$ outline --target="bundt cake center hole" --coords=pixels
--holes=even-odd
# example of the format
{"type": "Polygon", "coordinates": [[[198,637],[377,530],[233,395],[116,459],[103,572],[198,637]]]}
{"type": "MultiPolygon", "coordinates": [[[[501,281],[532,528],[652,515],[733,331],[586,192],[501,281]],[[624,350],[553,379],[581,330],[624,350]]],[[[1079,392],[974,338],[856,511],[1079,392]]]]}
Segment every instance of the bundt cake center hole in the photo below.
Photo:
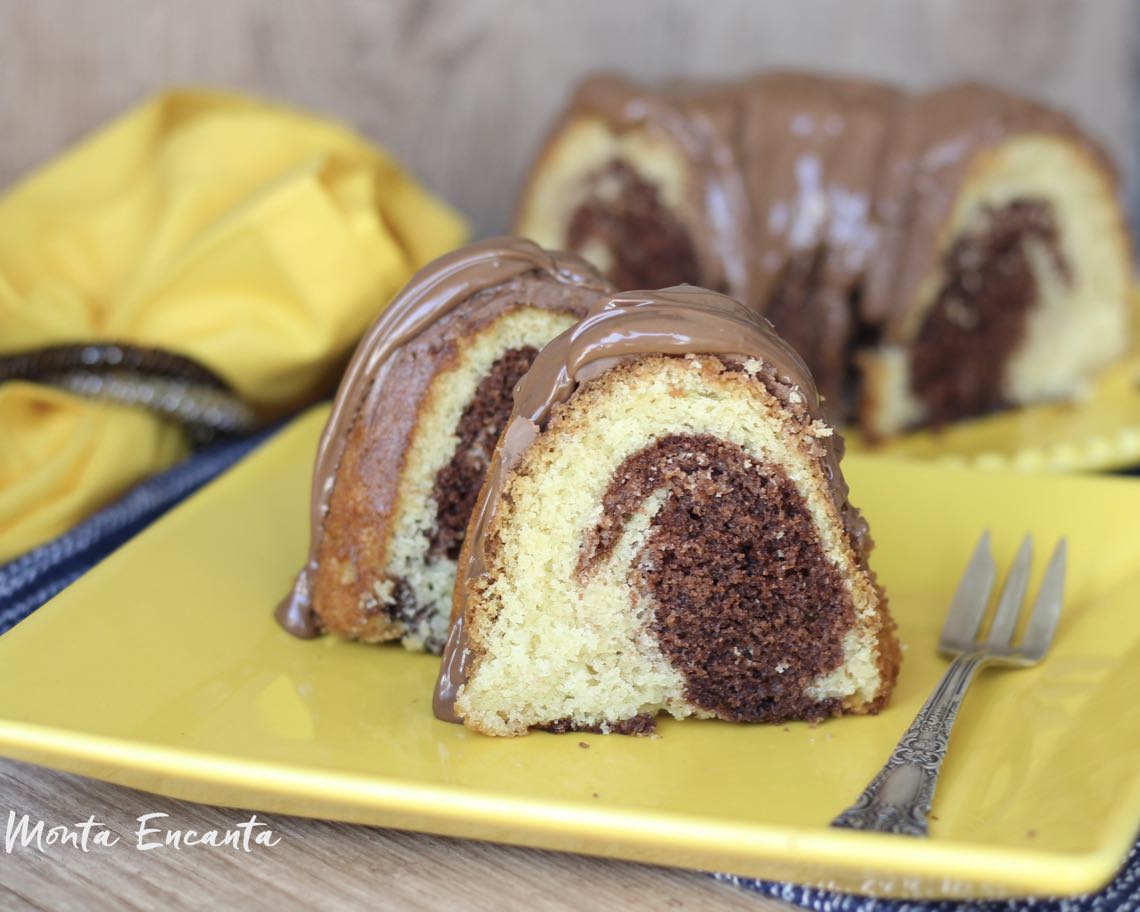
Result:
{"type": "Polygon", "coordinates": [[[686,681],[686,699],[698,707],[738,721],[780,721],[793,718],[821,718],[839,711],[836,701],[816,701],[805,692],[816,679],[838,668],[843,660],[843,636],[856,620],[850,594],[822,547],[803,498],[781,468],[760,464],[738,445],[707,435],[670,435],[623,460],[603,499],[603,518],[583,544],[578,570],[586,574],[612,554],[627,521],[653,492],[667,491],[628,576],[635,593],[649,594],[654,607],[650,627],[667,659],[686,681]]]}
{"type": "Polygon", "coordinates": [[[1029,315],[1037,303],[1038,288],[1028,250],[1029,243],[1043,245],[1056,272],[1067,282],[1072,276],[1059,246],[1059,234],[1051,205],[1042,199],[1015,199],[1003,207],[985,209],[980,228],[962,234],[945,255],[942,266],[944,282],[911,350],[911,385],[914,395],[925,404],[930,423],[939,426],[960,418],[984,414],[1007,406],[1002,387],[1007,363],[1025,338],[1029,315]]]}
{"type": "Polygon", "coordinates": [[[847,295],[848,311],[853,320],[842,358],[843,371],[841,412],[846,419],[853,419],[857,416],[863,393],[863,373],[856,358],[856,353],[874,350],[882,343],[883,328],[880,322],[866,320],[863,309],[864,285],[862,280],[851,287],[847,295]]]}
{"type": "Polygon", "coordinates": [[[593,258],[605,257],[608,261],[595,263],[620,290],[661,288],[683,283],[701,284],[695,248],[688,231],[675,214],[662,201],[657,187],[645,179],[625,161],[614,160],[589,177],[587,196],[574,212],[567,225],[567,243],[570,249],[589,258],[599,247],[604,251],[593,258]]]}
{"type": "Polygon", "coordinates": [[[824,397],[829,416],[839,421],[847,416],[843,400],[845,366],[848,359],[854,309],[853,294],[828,279],[828,258],[841,254],[823,242],[812,248],[794,252],[786,260],[765,302],[763,312],[783,337],[799,352],[811,370],[818,389],[824,397]]]}
{"type": "Polygon", "coordinates": [[[497,441],[510,415],[514,387],[529,368],[537,354],[535,346],[508,349],[500,356],[481,380],[473,397],[464,408],[456,429],[459,440],[451,459],[439,472],[434,480],[433,497],[437,507],[436,522],[428,554],[435,556],[443,555],[452,560],[458,560],[468,522],[497,441]]]}

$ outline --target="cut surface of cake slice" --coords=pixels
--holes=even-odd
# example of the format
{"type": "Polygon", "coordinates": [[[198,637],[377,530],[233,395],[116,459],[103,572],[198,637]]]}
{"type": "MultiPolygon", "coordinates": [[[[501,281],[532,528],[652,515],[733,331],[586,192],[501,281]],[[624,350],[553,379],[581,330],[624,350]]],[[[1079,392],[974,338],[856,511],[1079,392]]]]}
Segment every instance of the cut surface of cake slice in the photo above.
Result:
{"type": "Polygon", "coordinates": [[[439,652],[446,635],[457,560],[470,513],[494,447],[511,409],[511,391],[538,351],[549,340],[575,322],[608,287],[582,260],[545,251],[526,240],[503,238],[469,245],[430,264],[397,296],[364,337],[343,379],[319,447],[313,482],[310,555],[291,592],[278,608],[278,618],[288,630],[306,637],[322,630],[367,642],[402,641],[407,648],[439,652]]]}
{"type": "Polygon", "coordinates": [[[634,292],[598,302],[587,318],[545,347],[516,389],[514,411],[496,451],[461,554],[453,620],[435,697],[436,714],[491,735],[518,735],[530,729],[635,732],[651,730],[657,713],[767,723],[877,711],[890,695],[900,656],[883,594],[866,562],[871,541],[860,513],[850,505],[839,464],[841,440],[822,419],[818,395],[803,361],[752,310],[720,294],[684,287],[657,292],[634,292]]]}

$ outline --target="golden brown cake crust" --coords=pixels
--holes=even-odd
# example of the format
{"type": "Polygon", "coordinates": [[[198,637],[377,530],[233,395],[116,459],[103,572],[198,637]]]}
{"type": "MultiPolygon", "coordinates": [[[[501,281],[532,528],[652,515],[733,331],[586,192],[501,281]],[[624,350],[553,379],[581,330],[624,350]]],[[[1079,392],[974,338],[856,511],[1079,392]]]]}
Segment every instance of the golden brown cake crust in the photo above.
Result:
{"type": "MultiPolygon", "coordinates": [[[[720,678],[706,675],[700,649],[711,649],[713,654],[724,652],[697,632],[705,626],[693,607],[673,618],[670,608],[658,605],[654,633],[668,653],[673,629],[686,644],[680,653],[670,653],[670,663],[686,681],[685,698],[702,712],[737,721],[782,721],[793,718],[819,719],[842,713],[875,713],[889,700],[901,658],[884,594],[867,564],[870,536],[856,540],[841,535],[842,564],[850,569],[846,584],[839,581],[827,560],[810,545],[815,533],[792,524],[799,495],[782,480],[782,472],[776,467],[767,477],[771,509],[785,517],[783,531],[799,537],[814,555],[811,560],[824,562],[813,571],[813,583],[825,587],[815,594],[830,606],[827,616],[805,615],[803,619],[822,640],[818,650],[797,646],[793,638],[764,644],[763,636],[750,646],[747,678],[733,674],[720,678]],[[815,699],[792,689],[799,683],[836,669],[842,651],[839,647],[845,632],[854,625],[851,599],[855,597],[863,610],[859,625],[864,635],[875,641],[874,660],[878,685],[872,698],[856,693],[847,698],[815,699]],[[761,688],[779,654],[790,666],[779,674],[780,687],[761,688]],[[792,501],[780,507],[780,497],[790,495],[792,501]]],[[[482,540],[485,574],[468,582],[466,590],[456,587],[454,613],[463,617],[466,680],[476,678],[486,657],[496,617],[486,613],[486,589],[504,569],[515,549],[502,550],[501,527],[512,510],[499,511],[490,519],[482,540]]],[[[644,378],[656,363],[672,359],[662,356],[644,356],[616,367],[578,387],[570,401],[553,406],[545,433],[559,435],[584,433],[582,425],[597,405],[629,381],[644,378]]],[[[651,458],[665,473],[684,471],[684,460],[709,449],[717,476],[732,475],[733,458],[722,458],[723,443],[690,436],[660,439],[634,456],[634,464],[651,458]],[[662,463],[654,451],[663,447],[669,450],[662,463]]],[[[846,528],[844,512],[852,508],[836,502],[828,478],[818,462],[818,439],[806,436],[802,445],[814,467],[808,487],[827,501],[827,522],[839,528],[846,528]]],[[[700,362],[706,388],[738,394],[742,384],[755,383],[718,359],[705,357],[700,362]]],[[[512,469],[500,495],[509,500],[515,476],[532,477],[545,470],[536,451],[528,450],[512,469]]],[[[729,604],[716,595],[713,626],[724,636],[750,636],[730,615],[729,604]]],[[[790,428],[811,429],[812,418],[794,403],[784,414],[790,428]]],[[[794,616],[796,596],[789,591],[783,623],[794,616]]],[[[623,485],[635,478],[638,469],[623,463],[623,485]]],[[[605,730],[622,731],[635,717],[605,725],[605,730]]],[[[553,720],[556,730],[574,730],[576,726],[568,719],[553,720]]],[[[583,543],[585,560],[596,560],[589,537],[583,543]]],[[[785,391],[778,386],[767,390],[771,398],[789,406],[777,395],[785,391]]],[[[489,734],[503,733],[481,727],[478,721],[466,720],[470,726],[489,734]]],[[[704,604],[706,612],[711,606],[697,591],[695,605],[704,604]]],[[[646,576],[651,588],[660,571],[654,570],[646,576]]],[[[668,533],[654,541],[668,543],[668,533]]],[[[738,495],[735,491],[726,495],[731,501],[738,495]]],[[[764,585],[757,569],[757,585],[764,585]]]]}
{"type": "Polygon", "coordinates": [[[361,608],[383,576],[368,568],[386,568],[397,487],[407,461],[409,440],[424,410],[425,396],[435,375],[455,365],[468,339],[504,314],[528,306],[581,316],[589,299],[580,292],[533,272],[474,295],[468,303],[439,319],[394,356],[385,378],[373,388],[353,427],[336,475],[313,579],[313,605],[325,630],[344,636],[369,640],[390,639],[389,632],[400,629],[380,606],[371,614],[361,608]]]}
{"type": "MultiPolygon", "coordinates": [[[[700,388],[764,400],[768,413],[780,416],[782,446],[793,448],[800,473],[797,488],[810,491],[817,521],[826,516],[832,558],[847,568],[866,654],[874,653],[876,687],[873,694],[849,690],[832,705],[824,700],[803,713],[874,712],[885,702],[895,678],[900,658],[884,596],[866,562],[871,542],[862,518],[850,504],[838,463],[842,440],[821,422],[818,398],[807,370],[791,350],[744,306],[704,290],[688,288],[625,294],[599,303],[588,318],[547,346],[517,390],[513,420],[497,446],[492,468],[481,492],[461,557],[452,610],[453,628],[444,657],[435,705],[438,716],[456,721],[455,699],[488,655],[486,637],[495,618],[478,613],[506,558],[520,549],[517,542],[504,552],[501,545],[503,515],[514,513],[518,479],[548,477],[549,469],[534,462],[552,445],[543,440],[587,433],[588,415],[608,400],[621,401],[621,387],[635,388],[659,371],[705,385],[700,388]],[[705,352],[712,349],[722,354],[679,358],[685,351],[705,352]]],[[[673,463],[693,458],[686,438],[679,438],[673,463]]],[[[765,711],[750,709],[741,718],[766,718],[765,711]]],[[[719,447],[692,438],[698,450],[719,447]]],[[[564,727],[571,723],[558,718],[544,720],[564,727]]],[[[594,541],[587,530],[582,547],[594,541]]],[[[487,733],[520,733],[515,729],[487,733]]]]}
{"type": "Polygon", "coordinates": [[[586,263],[574,257],[551,254],[523,239],[505,238],[472,244],[425,267],[386,310],[362,341],[343,381],[320,444],[314,477],[310,556],[293,589],[278,610],[278,618],[293,634],[310,636],[323,629],[347,637],[379,642],[400,635],[400,627],[377,593],[400,599],[400,593],[384,592],[385,580],[398,485],[408,461],[407,447],[425,408],[425,398],[435,376],[455,365],[472,338],[507,315],[530,308],[578,317],[607,286],[586,263]]]}

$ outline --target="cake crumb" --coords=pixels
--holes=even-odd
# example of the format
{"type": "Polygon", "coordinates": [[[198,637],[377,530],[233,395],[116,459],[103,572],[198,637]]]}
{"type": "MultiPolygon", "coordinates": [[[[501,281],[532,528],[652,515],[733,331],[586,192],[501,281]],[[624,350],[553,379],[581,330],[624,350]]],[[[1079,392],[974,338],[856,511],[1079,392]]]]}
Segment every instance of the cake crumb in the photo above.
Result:
{"type": "Polygon", "coordinates": [[[1035,838],[1038,832],[1034,829],[1029,829],[1026,834],[1028,838],[1035,838]]]}
{"type": "Polygon", "coordinates": [[[589,743],[588,743],[584,741],[577,742],[579,747],[584,749],[588,749],[590,747],[589,743]]]}

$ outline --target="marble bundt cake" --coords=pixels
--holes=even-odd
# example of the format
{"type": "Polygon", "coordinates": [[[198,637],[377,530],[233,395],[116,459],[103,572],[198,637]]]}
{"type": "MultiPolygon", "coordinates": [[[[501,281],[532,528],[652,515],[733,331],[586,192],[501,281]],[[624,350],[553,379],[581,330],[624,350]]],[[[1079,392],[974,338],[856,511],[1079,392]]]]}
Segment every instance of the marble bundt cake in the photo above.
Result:
{"type": "Polygon", "coordinates": [[[807,360],[833,417],[858,417],[870,437],[885,437],[908,427],[946,422],[1019,404],[1074,396],[1097,369],[1121,354],[1127,340],[1132,258],[1113,168],[1103,152],[1063,114],[992,88],[969,84],[911,96],[879,84],[794,73],[774,73],[733,84],[648,91],[616,77],[598,77],[583,84],[538,157],[520,202],[516,230],[543,244],[582,253],[622,288],[653,288],[684,281],[722,290],[762,311],[807,360]]]}
{"type": "Polygon", "coordinates": [[[435,697],[436,715],[493,735],[521,735],[529,729],[639,732],[652,729],[657,713],[763,722],[874,712],[889,699],[900,657],[886,603],[866,560],[871,543],[861,514],[850,505],[839,463],[842,441],[822,419],[818,395],[803,361],[749,308],[717,293],[683,287],[600,299],[586,319],[544,347],[516,389],[513,413],[494,454],[460,557],[453,618],[435,697]]]}
{"type": "Polygon", "coordinates": [[[578,257],[550,253],[521,239],[496,239],[468,246],[434,261],[418,273],[380,316],[362,340],[343,379],[319,446],[313,481],[310,552],[291,592],[278,608],[277,617],[288,630],[304,637],[324,631],[370,643],[400,639],[407,648],[439,652],[447,629],[456,564],[470,512],[493,449],[510,410],[512,389],[542,345],[579,319],[609,286],[578,257]]]}

